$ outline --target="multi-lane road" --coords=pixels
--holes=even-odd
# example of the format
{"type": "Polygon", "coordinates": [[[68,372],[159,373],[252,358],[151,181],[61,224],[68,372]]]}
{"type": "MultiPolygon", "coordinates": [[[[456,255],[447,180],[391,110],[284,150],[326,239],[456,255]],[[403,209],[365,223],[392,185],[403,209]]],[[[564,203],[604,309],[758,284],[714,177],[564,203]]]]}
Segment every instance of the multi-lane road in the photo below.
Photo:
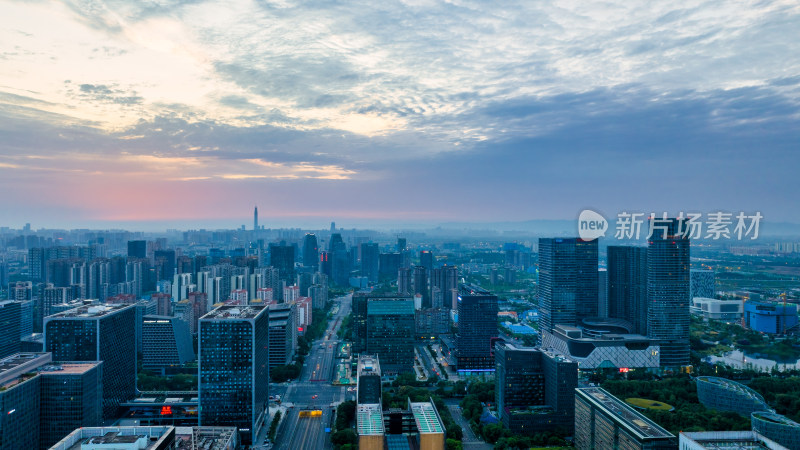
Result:
{"type": "Polygon", "coordinates": [[[326,428],[332,428],[334,406],[348,398],[345,387],[331,385],[334,374],[336,349],[339,342],[336,333],[341,322],[351,309],[351,295],[334,300],[339,303],[339,309],[332,319],[323,337],[313,343],[309,354],[306,358],[299,380],[290,383],[282,397],[282,404],[288,407],[286,415],[278,429],[274,448],[278,450],[299,449],[331,449],[330,433],[326,432],[326,428]],[[300,411],[322,410],[321,416],[313,417],[300,417],[300,411]]]}

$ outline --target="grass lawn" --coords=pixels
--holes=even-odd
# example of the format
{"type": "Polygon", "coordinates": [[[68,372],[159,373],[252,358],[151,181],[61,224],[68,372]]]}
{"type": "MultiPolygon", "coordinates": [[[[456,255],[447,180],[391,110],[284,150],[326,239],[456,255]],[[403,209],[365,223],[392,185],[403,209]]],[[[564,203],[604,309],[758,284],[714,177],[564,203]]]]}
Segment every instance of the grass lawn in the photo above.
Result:
{"type": "Polygon", "coordinates": [[[635,407],[663,411],[669,411],[674,408],[670,405],[665,403],[647,399],[641,398],[626,398],[625,401],[629,404],[635,407]]]}

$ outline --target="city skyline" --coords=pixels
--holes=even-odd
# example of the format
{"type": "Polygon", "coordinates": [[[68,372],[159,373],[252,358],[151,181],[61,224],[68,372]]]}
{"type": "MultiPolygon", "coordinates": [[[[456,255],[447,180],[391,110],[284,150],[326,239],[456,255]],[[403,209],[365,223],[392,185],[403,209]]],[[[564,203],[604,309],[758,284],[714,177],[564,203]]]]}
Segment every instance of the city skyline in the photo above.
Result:
{"type": "Polygon", "coordinates": [[[158,222],[162,228],[237,226],[248,223],[246,210],[261,205],[262,223],[308,221],[436,223],[465,220],[464,211],[480,210],[483,217],[498,221],[570,219],[586,207],[612,214],[625,210],[660,211],[761,211],[769,221],[800,223],[800,211],[789,208],[800,185],[793,171],[800,163],[796,150],[800,62],[792,37],[800,19],[800,7],[787,1],[746,4],[699,2],[681,7],[627,2],[575,6],[405,3],[328,5],[242,2],[232,6],[210,2],[94,3],[11,2],[4,4],[0,82],[0,185],[5,226],[21,227],[26,221],[46,227],[142,228],[158,222]]]}

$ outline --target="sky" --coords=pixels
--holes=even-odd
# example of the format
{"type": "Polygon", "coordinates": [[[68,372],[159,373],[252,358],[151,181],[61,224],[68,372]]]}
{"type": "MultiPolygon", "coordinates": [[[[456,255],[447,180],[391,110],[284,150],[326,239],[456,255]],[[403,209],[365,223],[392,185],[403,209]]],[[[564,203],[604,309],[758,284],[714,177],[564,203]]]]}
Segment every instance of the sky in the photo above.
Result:
{"type": "Polygon", "coordinates": [[[606,1],[602,2],[362,1],[19,1],[0,0],[0,226],[66,227],[123,225],[140,229],[159,224],[187,228],[252,223],[252,207],[258,204],[261,224],[326,224],[478,222],[572,219],[585,207],[613,216],[619,212],[740,211],[762,213],[765,221],[800,223],[800,4],[795,1],[606,1]]]}

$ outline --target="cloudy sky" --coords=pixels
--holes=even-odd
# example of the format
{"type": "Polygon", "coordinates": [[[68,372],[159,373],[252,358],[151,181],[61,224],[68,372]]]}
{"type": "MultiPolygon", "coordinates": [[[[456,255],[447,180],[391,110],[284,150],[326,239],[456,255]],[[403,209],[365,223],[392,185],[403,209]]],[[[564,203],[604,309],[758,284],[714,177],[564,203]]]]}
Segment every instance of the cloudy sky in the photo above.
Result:
{"type": "Polygon", "coordinates": [[[572,219],[586,206],[613,215],[620,211],[761,211],[767,220],[800,222],[800,5],[795,1],[607,1],[603,2],[369,1],[324,2],[256,1],[2,1],[0,14],[0,226],[54,226],[164,224],[196,227],[249,223],[253,205],[258,204],[262,224],[366,223],[572,219]]]}

